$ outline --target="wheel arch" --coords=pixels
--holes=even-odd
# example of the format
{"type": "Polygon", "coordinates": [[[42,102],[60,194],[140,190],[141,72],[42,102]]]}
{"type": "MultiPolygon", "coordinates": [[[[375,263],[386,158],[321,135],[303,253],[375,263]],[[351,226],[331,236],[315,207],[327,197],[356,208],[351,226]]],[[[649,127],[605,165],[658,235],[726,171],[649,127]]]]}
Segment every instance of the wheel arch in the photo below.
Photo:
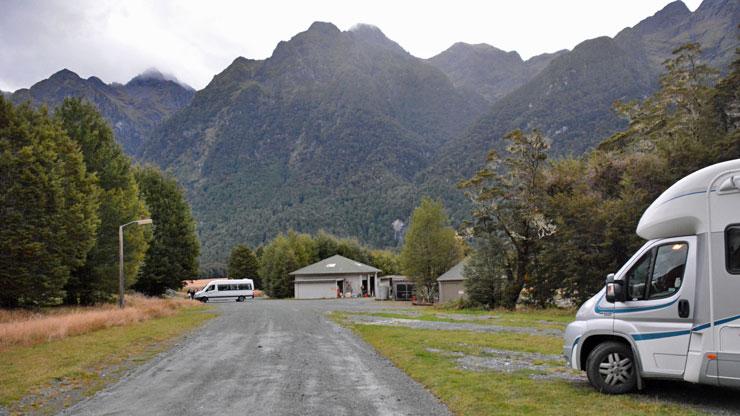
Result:
{"type": "Polygon", "coordinates": [[[614,341],[622,343],[631,349],[638,371],[638,375],[642,373],[641,357],[637,348],[633,341],[628,337],[621,334],[610,332],[596,332],[594,333],[585,334],[580,341],[578,347],[578,359],[579,369],[585,370],[587,360],[589,355],[594,348],[603,342],[614,341]]]}

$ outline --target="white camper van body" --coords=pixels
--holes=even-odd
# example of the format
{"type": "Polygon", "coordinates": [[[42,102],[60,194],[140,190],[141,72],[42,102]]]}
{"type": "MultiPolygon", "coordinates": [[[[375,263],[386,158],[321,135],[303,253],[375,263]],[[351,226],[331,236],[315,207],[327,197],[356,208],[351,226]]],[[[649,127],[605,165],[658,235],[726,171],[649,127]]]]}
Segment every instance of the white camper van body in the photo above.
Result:
{"type": "Polygon", "coordinates": [[[606,287],[580,307],[574,322],[566,328],[564,351],[566,359],[572,368],[587,371],[591,383],[600,390],[610,393],[622,393],[641,386],[642,378],[668,378],[713,385],[740,386],[740,158],[708,167],[688,175],[665,191],[644,213],[637,228],[637,234],[649,241],[616,273],[608,278],[606,287]],[[619,344],[627,348],[620,352],[619,344]]]}
{"type": "Polygon", "coordinates": [[[254,298],[254,284],[252,279],[220,279],[211,281],[202,289],[194,294],[194,299],[206,302],[214,300],[243,301],[249,298],[254,298]]]}

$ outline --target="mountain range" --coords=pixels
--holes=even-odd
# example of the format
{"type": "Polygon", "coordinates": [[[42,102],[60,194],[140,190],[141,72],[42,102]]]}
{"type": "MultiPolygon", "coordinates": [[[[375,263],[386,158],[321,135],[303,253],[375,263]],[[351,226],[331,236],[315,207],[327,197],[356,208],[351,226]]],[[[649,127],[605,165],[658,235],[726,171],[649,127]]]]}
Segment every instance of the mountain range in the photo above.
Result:
{"type": "Polygon", "coordinates": [[[44,104],[53,109],[68,97],[82,97],[94,104],[111,125],[119,142],[127,153],[135,155],[139,152],[147,138],[156,126],[190,102],[196,91],[172,77],[163,74],[155,69],[150,69],[135,77],[125,84],[105,83],[95,76],[84,79],[68,69],[64,69],[26,89],[20,89],[9,95],[12,101],[17,104],[28,101],[35,105],[44,104]]]}
{"type": "Polygon", "coordinates": [[[614,36],[585,40],[574,48],[523,60],[517,52],[506,52],[489,45],[457,43],[435,57],[425,60],[413,56],[375,27],[361,24],[345,32],[330,23],[317,22],[291,39],[279,43],[270,57],[261,61],[238,57],[203,89],[196,92],[178,82],[152,73],[137,77],[126,84],[106,84],[94,77],[84,80],[69,71],[62,71],[28,89],[13,92],[12,100],[55,105],[67,95],[80,95],[95,103],[112,125],[126,151],[140,161],[152,162],[174,173],[185,187],[198,224],[204,266],[222,265],[234,243],[258,245],[287,229],[310,232],[322,229],[339,235],[356,236],[366,243],[386,247],[397,245],[393,221],[405,221],[423,193],[444,199],[456,222],[465,217],[467,206],[455,184],[482,164],[488,150],[501,147],[504,134],[516,128],[540,128],[551,140],[554,155],[582,154],[625,124],[611,110],[614,101],[643,98],[657,89],[661,65],[676,47],[688,42],[701,42],[706,62],[724,71],[733,59],[737,45],[738,2],[734,0],[705,0],[694,13],[679,1],[614,36]]]}

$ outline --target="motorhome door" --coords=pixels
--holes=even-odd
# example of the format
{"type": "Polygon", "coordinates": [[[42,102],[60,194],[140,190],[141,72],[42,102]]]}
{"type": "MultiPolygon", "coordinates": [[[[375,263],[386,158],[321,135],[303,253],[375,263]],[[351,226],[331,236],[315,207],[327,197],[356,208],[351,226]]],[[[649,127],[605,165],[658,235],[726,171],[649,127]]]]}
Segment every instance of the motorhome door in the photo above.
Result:
{"type": "Polygon", "coordinates": [[[631,338],[639,353],[643,373],[647,374],[669,376],[680,376],[684,373],[693,319],[695,292],[696,266],[696,236],[657,240],[643,251],[638,260],[633,263],[623,276],[627,300],[615,303],[614,314],[614,330],[618,333],[626,334],[631,338]]]}

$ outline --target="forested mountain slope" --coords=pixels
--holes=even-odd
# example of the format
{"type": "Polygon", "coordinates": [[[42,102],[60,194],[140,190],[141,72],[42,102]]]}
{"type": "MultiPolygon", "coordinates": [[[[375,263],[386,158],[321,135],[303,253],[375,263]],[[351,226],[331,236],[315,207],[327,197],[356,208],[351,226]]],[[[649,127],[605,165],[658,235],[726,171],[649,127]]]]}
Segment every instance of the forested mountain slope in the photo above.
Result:
{"type": "Polygon", "coordinates": [[[289,228],[305,231],[323,229],[341,235],[355,235],[375,245],[394,245],[392,223],[397,218],[405,219],[417,199],[413,177],[427,166],[439,147],[458,135],[488,108],[486,101],[476,94],[468,94],[455,88],[445,74],[424,60],[412,56],[374,27],[362,25],[344,33],[331,24],[318,22],[286,42],[279,43],[271,57],[260,62],[239,57],[193,98],[192,102],[158,129],[145,151],[145,158],[175,172],[189,191],[203,244],[203,256],[207,259],[223,259],[232,245],[238,242],[258,244],[289,228]]]}
{"type": "Polygon", "coordinates": [[[734,47],[730,47],[727,40],[737,36],[738,2],[733,0],[706,0],[693,14],[680,2],[675,2],[631,28],[623,29],[616,38],[602,37],[584,41],[572,50],[556,57],[540,72],[528,82],[493,104],[489,112],[478,120],[466,133],[442,147],[433,163],[434,168],[421,173],[417,179],[422,192],[443,198],[459,220],[466,212],[467,208],[462,194],[454,187],[458,181],[473,174],[482,165],[488,150],[500,148],[503,136],[510,130],[539,128],[552,142],[552,153],[557,154],[582,154],[625,125],[612,109],[614,102],[643,98],[657,89],[662,62],[669,57],[674,49],[688,42],[700,42],[704,50],[703,59],[723,70],[727,69],[734,56],[734,47]]]}

